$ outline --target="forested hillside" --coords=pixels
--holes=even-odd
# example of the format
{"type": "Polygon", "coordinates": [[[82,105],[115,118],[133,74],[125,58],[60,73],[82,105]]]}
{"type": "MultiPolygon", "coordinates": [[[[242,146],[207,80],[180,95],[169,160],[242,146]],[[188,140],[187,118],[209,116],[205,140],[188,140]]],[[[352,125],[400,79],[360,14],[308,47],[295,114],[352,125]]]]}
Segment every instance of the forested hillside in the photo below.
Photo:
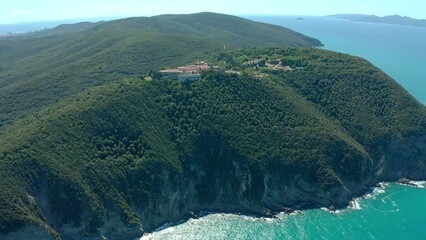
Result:
{"type": "Polygon", "coordinates": [[[282,27],[260,23],[233,16],[211,13],[200,13],[187,15],[166,15],[146,18],[133,18],[104,22],[63,25],[54,29],[10,37],[0,38],[0,132],[3,125],[37,111],[44,106],[56,102],[64,97],[70,96],[90,87],[100,85],[126,77],[146,74],[153,70],[181,65],[203,59],[210,54],[227,49],[246,47],[277,46],[321,46],[319,41],[282,27]]]}
{"type": "Polygon", "coordinates": [[[93,238],[104,236],[114,239],[136,237],[166,222],[191,216],[199,211],[243,212],[264,215],[270,211],[318,206],[345,206],[351,198],[363,193],[379,181],[391,181],[401,178],[424,179],[426,175],[426,109],[393,80],[363,59],[322,50],[298,48],[251,48],[217,53],[208,57],[209,61],[233,72],[210,71],[204,73],[200,80],[184,82],[156,79],[148,81],[141,77],[131,77],[85,90],[74,96],[66,98],[8,126],[0,136],[0,184],[4,190],[0,194],[0,233],[6,233],[31,229],[42,235],[66,239],[93,238]],[[275,69],[266,64],[275,58],[288,67],[275,69]]]}

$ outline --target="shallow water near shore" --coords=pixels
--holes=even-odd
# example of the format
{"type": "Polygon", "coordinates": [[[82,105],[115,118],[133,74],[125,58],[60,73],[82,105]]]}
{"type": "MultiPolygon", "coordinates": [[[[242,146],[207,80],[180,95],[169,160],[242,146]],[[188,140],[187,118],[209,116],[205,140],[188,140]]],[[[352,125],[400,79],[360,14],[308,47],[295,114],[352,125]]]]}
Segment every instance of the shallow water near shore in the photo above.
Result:
{"type": "Polygon", "coordinates": [[[325,209],[316,209],[303,211],[289,215],[280,214],[277,219],[258,218],[228,214],[213,214],[197,219],[193,219],[178,225],[168,227],[156,232],[144,235],[141,239],[261,239],[426,239],[426,205],[426,189],[401,185],[394,183],[388,183],[379,188],[375,188],[373,192],[361,198],[356,199],[354,205],[357,207],[330,212],[325,209]]]}

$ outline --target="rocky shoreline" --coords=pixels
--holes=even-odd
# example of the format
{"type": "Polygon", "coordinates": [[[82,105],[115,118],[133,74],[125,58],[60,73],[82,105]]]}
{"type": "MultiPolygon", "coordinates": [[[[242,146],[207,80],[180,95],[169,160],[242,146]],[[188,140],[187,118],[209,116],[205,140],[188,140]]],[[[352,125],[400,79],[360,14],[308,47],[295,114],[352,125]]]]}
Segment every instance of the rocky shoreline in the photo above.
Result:
{"type": "MultiPolygon", "coordinates": [[[[165,224],[176,223],[202,216],[201,212],[232,213],[243,215],[270,218],[276,218],[279,213],[292,214],[300,210],[319,208],[326,208],[330,211],[335,211],[348,207],[357,208],[356,203],[351,201],[370,193],[374,187],[380,186],[380,182],[395,182],[414,187],[416,182],[408,179],[419,180],[426,180],[426,171],[419,167],[416,162],[410,159],[418,159],[419,154],[426,157],[426,136],[419,139],[392,144],[383,155],[386,161],[376,162],[369,167],[359,179],[346,179],[345,183],[333,185],[326,189],[322,189],[320,185],[307,178],[308,174],[301,174],[297,172],[290,176],[284,173],[286,169],[274,168],[262,174],[258,174],[254,171],[243,170],[243,161],[232,154],[228,157],[232,161],[226,161],[226,175],[221,174],[223,169],[210,167],[197,161],[187,161],[185,168],[189,170],[179,175],[167,170],[158,173],[164,178],[156,184],[156,195],[149,195],[145,206],[132,206],[141,223],[130,227],[125,224],[120,213],[112,208],[107,209],[102,224],[97,234],[81,238],[87,222],[83,222],[77,227],[67,224],[59,225],[54,230],[61,234],[57,239],[108,239],[132,239],[157,230],[165,224]],[[208,179],[211,187],[207,192],[202,188],[197,188],[204,179],[208,179]]],[[[27,239],[31,234],[42,237],[33,239],[44,239],[55,238],[47,225],[32,224],[32,226],[25,226],[6,235],[0,235],[0,239],[27,239]]]]}
{"type": "MultiPolygon", "coordinates": [[[[141,237],[148,236],[156,232],[162,231],[162,230],[182,224],[193,219],[197,219],[213,214],[228,215],[245,216],[255,218],[278,219],[281,214],[290,215],[303,213],[304,210],[314,209],[316,208],[301,208],[296,206],[293,208],[289,208],[287,207],[283,208],[283,211],[272,211],[268,209],[264,208],[264,214],[262,214],[244,211],[236,212],[210,211],[201,211],[196,213],[192,212],[188,214],[182,219],[178,221],[170,222],[164,224],[150,231],[145,231],[141,237]]],[[[401,185],[412,187],[420,188],[424,188],[425,181],[416,181],[404,178],[391,182],[380,182],[371,187],[370,190],[359,196],[354,198],[350,201],[349,201],[347,206],[338,208],[332,205],[328,207],[317,207],[329,212],[334,213],[338,213],[347,209],[361,209],[357,201],[361,199],[368,199],[374,191],[376,189],[385,189],[391,183],[395,183],[401,185]]]]}
{"type": "MultiPolygon", "coordinates": [[[[334,205],[324,206],[304,203],[295,205],[292,207],[283,207],[280,209],[270,209],[266,208],[260,209],[256,207],[252,209],[248,209],[247,206],[239,209],[235,206],[231,208],[228,206],[224,208],[211,208],[207,211],[203,210],[191,211],[189,210],[172,219],[153,225],[144,229],[140,228],[138,230],[122,229],[120,237],[130,238],[137,238],[157,232],[167,228],[181,224],[192,219],[197,219],[212,214],[232,214],[242,216],[248,216],[256,218],[260,218],[277,219],[279,214],[284,214],[288,215],[300,213],[304,210],[320,208],[330,212],[337,213],[347,208],[358,209],[357,199],[365,199],[373,192],[375,188],[382,188],[386,186],[386,182],[378,182],[362,194],[357,194],[350,199],[344,207],[335,207],[334,205]]],[[[0,239],[10,240],[13,239],[27,239],[29,235],[35,237],[31,239],[56,239],[51,236],[45,226],[36,226],[36,224],[32,224],[24,227],[24,228],[14,232],[9,233],[5,235],[0,235],[0,239]],[[48,236],[52,238],[45,238],[48,236]]],[[[392,182],[406,186],[423,188],[420,182],[404,178],[402,178],[392,182]]],[[[114,237],[101,234],[99,237],[103,239],[114,239],[114,237]]]]}
{"type": "Polygon", "coordinates": [[[415,181],[404,178],[397,180],[397,182],[398,184],[408,186],[420,188],[424,188],[423,184],[426,182],[422,181],[415,181]]]}

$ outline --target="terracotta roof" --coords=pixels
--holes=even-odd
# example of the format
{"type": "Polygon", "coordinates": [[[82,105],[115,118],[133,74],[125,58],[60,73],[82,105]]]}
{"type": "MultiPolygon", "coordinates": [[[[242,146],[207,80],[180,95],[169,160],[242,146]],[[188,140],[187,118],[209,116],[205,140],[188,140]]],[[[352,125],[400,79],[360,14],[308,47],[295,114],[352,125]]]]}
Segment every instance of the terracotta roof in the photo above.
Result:
{"type": "Polygon", "coordinates": [[[177,69],[173,69],[161,70],[160,72],[165,74],[170,73],[183,73],[190,72],[192,73],[197,72],[197,73],[201,71],[207,70],[210,68],[208,64],[204,62],[200,62],[194,65],[191,65],[179,67],[177,69]]]}

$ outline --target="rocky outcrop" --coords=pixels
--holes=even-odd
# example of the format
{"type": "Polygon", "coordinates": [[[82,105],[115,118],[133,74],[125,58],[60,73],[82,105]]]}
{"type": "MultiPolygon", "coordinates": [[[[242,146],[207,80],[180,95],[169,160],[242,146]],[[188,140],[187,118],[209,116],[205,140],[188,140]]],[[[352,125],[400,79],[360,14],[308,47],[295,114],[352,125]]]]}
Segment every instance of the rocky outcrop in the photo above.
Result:
{"type": "Polygon", "coordinates": [[[418,185],[414,183],[410,180],[405,178],[402,178],[398,180],[397,183],[404,185],[415,187],[418,187],[418,185]]]}
{"type": "MultiPolygon", "coordinates": [[[[102,224],[96,235],[86,234],[88,213],[83,211],[80,225],[56,222],[54,218],[50,216],[49,192],[47,188],[46,178],[41,179],[41,186],[40,191],[35,197],[37,204],[42,210],[48,221],[62,239],[83,239],[132,239],[140,236],[145,232],[149,232],[166,223],[195,217],[199,211],[240,213],[271,217],[278,212],[290,212],[294,209],[303,209],[315,207],[341,208],[347,206],[352,199],[363,194],[380,181],[396,181],[402,178],[418,180],[425,179],[426,147],[426,136],[409,138],[405,140],[395,140],[382,149],[383,153],[376,161],[377,165],[371,165],[365,172],[365,176],[360,180],[350,180],[343,178],[342,184],[335,184],[328,188],[324,188],[312,178],[312,173],[307,170],[290,171],[290,167],[278,167],[260,171],[248,168],[246,164],[247,159],[239,154],[236,150],[226,144],[219,136],[209,135],[196,139],[199,143],[196,150],[188,158],[183,160],[184,165],[183,172],[179,173],[165,169],[161,174],[162,178],[153,184],[153,192],[148,197],[145,205],[131,205],[131,209],[139,217],[140,225],[136,226],[129,226],[124,223],[123,217],[117,209],[112,206],[106,209],[102,224]]],[[[5,235],[0,235],[0,239],[54,239],[48,230],[36,224],[32,224],[5,235]]]]}
{"type": "MultiPolygon", "coordinates": [[[[289,177],[282,171],[273,171],[263,174],[258,174],[248,171],[244,171],[241,159],[237,156],[233,156],[234,160],[229,164],[225,175],[218,169],[197,164],[190,166],[191,172],[178,188],[174,189],[169,185],[162,192],[162,198],[143,210],[142,220],[145,231],[150,231],[155,227],[167,222],[173,221],[188,217],[190,212],[206,211],[244,213],[265,216],[271,216],[269,213],[316,207],[326,207],[339,208],[346,207],[352,199],[367,192],[380,181],[396,181],[401,178],[420,180],[426,177],[424,165],[426,161],[426,136],[410,138],[404,141],[402,140],[394,141],[388,145],[387,151],[382,157],[382,162],[377,160],[377,167],[371,166],[371,174],[360,181],[349,181],[342,185],[337,185],[326,190],[322,189],[318,184],[312,182],[301,174],[289,177]],[[201,193],[202,189],[208,191],[204,197],[201,193]],[[210,184],[202,184],[207,178],[210,184]]],[[[223,155],[229,154],[231,152],[221,149],[223,155]]],[[[177,180],[168,179],[172,182],[177,180]]]]}
{"type": "Polygon", "coordinates": [[[402,178],[412,179],[413,180],[421,180],[426,178],[426,135],[418,137],[411,137],[404,139],[393,140],[388,146],[387,150],[383,156],[377,172],[378,181],[396,181],[402,178]]]}
{"type": "MultiPolygon", "coordinates": [[[[337,184],[326,189],[322,188],[317,182],[313,182],[309,172],[302,174],[298,171],[288,171],[284,169],[270,169],[263,173],[246,167],[244,158],[223,142],[216,136],[208,136],[206,140],[200,139],[199,150],[192,154],[190,158],[184,160],[184,171],[178,175],[174,171],[163,170],[161,181],[155,183],[156,188],[150,196],[145,206],[132,205],[132,209],[138,216],[140,220],[140,226],[128,227],[122,220],[122,216],[113,208],[107,209],[103,224],[98,235],[88,237],[88,239],[105,237],[111,239],[129,239],[140,236],[168,222],[173,222],[194,217],[201,211],[241,213],[271,217],[277,212],[291,212],[291,209],[302,209],[316,207],[340,208],[347,206],[352,199],[365,193],[379,181],[395,181],[403,177],[413,179],[423,179],[426,175],[422,164],[426,162],[426,137],[412,138],[406,141],[395,141],[388,145],[387,151],[382,158],[382,162],[378,161],[376,175],[371,168],[371,174],[360,181],[346,181],[342,184],[337,184]]],[[[86,223],[82,223],[79,228],[65,223],[58,229],[58,233],[65,239],[80,239],[86,223]]],[[[9,235],[17,237],[8,239],[25,239],[25,234],[32,232],[41,239],[49,233],[40,228],[30,226],[18,232],[22,235],[9,235]]]]}

